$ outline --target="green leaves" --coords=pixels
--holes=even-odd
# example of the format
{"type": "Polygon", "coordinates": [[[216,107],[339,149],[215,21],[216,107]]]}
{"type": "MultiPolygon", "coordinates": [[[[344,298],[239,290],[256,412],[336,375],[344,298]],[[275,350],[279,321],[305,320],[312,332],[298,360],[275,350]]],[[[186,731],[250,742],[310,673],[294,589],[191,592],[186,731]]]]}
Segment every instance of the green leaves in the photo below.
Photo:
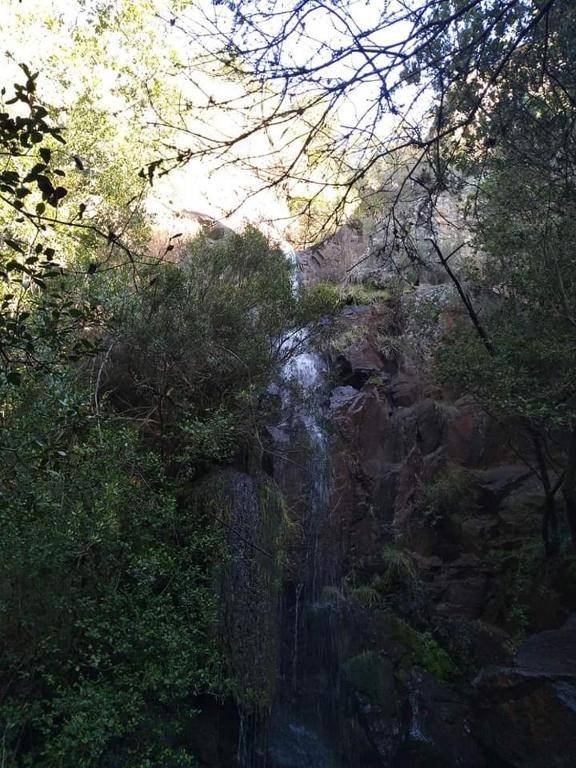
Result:
{"type": "Polygon", "coordinates": [[[222,677],[215,633],[213,571],[223,546],[205,509],[188,505],[182,512],[157,456],[140,449],[135,432],[103,423],[98,431],[89,417],[89,394],[75,389],[71,377],[52,377],[43,388],[21,384],[24,389],[13,397],[11,414],[0,435],[0,523],[3,533],[0,543],[3,584],[18,583],[18,592],[4,588],[0,605],[0,663],[3,680],[12,680],[0,705],[6,759],[43,768],[95,768],[113,754],[115,766],[186,764],[163,761],[178,751],[192,761],[185,733],[194,714],[189,702],[195,695],[216,690],[222,677]],[[31,737],[26,743],[17,737],[23,727],[31,737]]]}
{"type": "Polygon", "coordinates": [[[56,208],[67,195],[69,190],[59,182],[65,173],[53,164],[52,150],[43,143],[52,139],[63,140],[58,130],[49,124],[47,109],[40,104],[35,93],[37,75],[23,65],[22,69],[27,77],[26,83],[15,85],[15,96],[7,104],[20,103],[20,111],[13,115],[7,110],[0,112],[0,151],[8,159],[0,171],[0,190],[5,213],[6,229],[0,240],[0,278],[4,284],[0,294],[0,390],[20,385],[25,371],[40,370],[68,355],[77,360],[81,354],[93,354],[96,345],[77,338],[78,331],[94,316],[90,304],[66,298],[64,269],[56,262],[56,248],[47,244],[46,207],[56,208]]]}

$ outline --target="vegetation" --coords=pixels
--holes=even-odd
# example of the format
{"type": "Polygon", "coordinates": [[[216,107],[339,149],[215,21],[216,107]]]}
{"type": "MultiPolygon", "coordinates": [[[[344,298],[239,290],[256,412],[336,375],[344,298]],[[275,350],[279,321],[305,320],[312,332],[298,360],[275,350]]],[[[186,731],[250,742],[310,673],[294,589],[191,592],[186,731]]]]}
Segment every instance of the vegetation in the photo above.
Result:
{"type": "Polygon", "coordinates": [[[476,491],[473,480],[466,471],[458,467],[445,469],[426,487],[424,502],[426,512],[433,517],[441,518],[452,514],[457,515],[469,514],[474,508],[476,504],[476,491]]]}
{"type": "Polygon", "coordinates": [[[419,632],[404,621],[398,618],[395,622],[395,635],[407,650],[407,655],[403,662],[409,665],[416,664],[441,680],[449,680],[459,676],[459,671],[453,660],[444,648],[438,643],[430,632],[419,632]]]}
{"type": "Polygon", "coordinates": [[[190,503],[190,482],[255,443],[260,423],[262,394],[273,372],[289,355],[282,338],[304,324],[314,325],[334,304],[332,295],[320,290],[294,297],[288,260],[253,228],[213,245],[203,238],[183,244],[178,260],[170,260],[172,246],[152,258],[135,249],[146,247],[147,222],[137,216],[121,238],[109,227],[120,200],[107,199],[108,225],[85,219],[84,189],[64,188],[66,173],[55,164],[50,142],[65,143],[68,132],[54,127],[36,92],[38,75],[23,67],[25,78],[2,112],[2,214],[0,349],[0,504],[2,573],[0,579],[0,717],[4,766],[128,766],[132,768],[193,766],[194,760],[186,734],[200,697],[235,691],[218,633],[217,573],[228,552],[223,522],[210,503],[190,503]]]}
{"type": "Polygon", "coordinates": [[[378,305],[388,301],[391,297],[391,291],[366,282],[356,283],[350,282],[340,288],[343,305],[378,305]]]}
{"type": "Polygon", "coordinates": [[[382,557],[382,573],[377,577],[377,581],[374,585],[378,590],[384,593],[389,593],[395,589],[402,588],[408,589],[413,588],[417,585],[418,579],[417,569],[411,554],[405,549],[392,545],[388,545],[383,548],[382,557]]]}
{"type": "Polygon", "coordinates": [[[133,429],[93,423],[86,393],[71,386],[66,377],[51,376],[38,388],[24,387],[12,399],[9,417],[3,418],[1,494],[2,556],[1,613],[3,699],[1,709],[5,755],[9,763],[40,766],[113,764],[148,766],[149,761],[188,766],[182,730],[192,714],[194,694],[221,688],[219,654],[213,629],[215,610],[211,573],[223,550],[219,533],[204,512],[186,516],[157,456],[143,449],[133,429]]]}
{"type": "MultiPolygon", "coordinates": [[[[542,534],[546,555],[559,561],[576,542],[576,163],[576,7],[561,0],[423,0],[362,5],[355,2],[215,3],[213,19],[185,0],[49,1],[36,13],[4,0],[7,81],[0,93],[0,711],[1,764],[7,768],[186,768],[194,765],[188,730],[201,701],[228,694],[268,708],[274,696],[276,611],[290,523],[275,486],[259,483],[260,555],[245,566],[255,590],[235,603],[247,633],[261,630],[256,656],[247,644],[235,660],[219,639],[225,597],[222,563],[243,567],[249,560],[231,552],[230,490],[221,467],[258,464],[267,405],[266,386],[305,337],[323,331],[323,317],[348,304],[379,305],[395,312],[390,292],[374,284],[322,285],[296,295],[291,265],[281,250],[253,226],[216,240],[175,230],[152,216],[170,197],[157,186],[169,173],[195,160],[249,168],[264,191],[279,190],[300,219],[301,238],[309,243],[334,230],[344,214],[379,215],[371,257],[415,286],[423,274],[445,277],[460,305],[457,313],[441,290],[428,299],[407,290],[403,309],[430,320],[437,378],[443,386],[475,398],[494,421],[512,453],[540,481],[543,493],[542,534]],[[466,224],[449,244],[438,235],[446,193],[458,200],[466,224]],[[249,610],[261,597],[264,618],[259,626],[249,610]],[[440,337],[439,317],[450,312],[450,330],[440,337]]],[[[529,547],[506,569],[507,627],[520,639],[530,624],[529,599],[549,563],[529,547]]],[[[448,468],[426,487],[424,503],[431,522],[465,514],[477,501],[468,473],[448,468]]],[[[408,551],[385,548],[381,576],[344,594],[370,610],[394,589],[414,590],[418,574],[408,551]]],[[[406,665],[418,664],[443,681],[459,676],[454,662],[433,636],[397,620],[397,637],[407,649],[406,665]]],[[[348,660],[343,671],[349,684],[378,702],[387,669],[377,653],[367,652],[348,660]]],[[[398,359],[406,353],[390,328],[376,339],[383,352],[398,359]]],[[[332,342],[338,352],[360,340],[362,332],[351,328],[332,342]]],[[[335,585],[332,602],[345,600],[335,585]]]]}
{"type": "MultiPolygon", "coordinates": [[[[573,67],[576,14],[572,4],[556,0],[456,0],[374,4],[363,10],[355,3],[287,3],[281,10],[247,0],[229,7],[209,25],[212,35],[189,33],[202,49],[199,66],[225,67],[244,82],[257,106],[251,109],[242,133],[222,136],[208,146],[188,146],[181,160],[228,152],[229,162],[257,165],[261,156],[241,137],[273,134],[291,120],[304,124],[271,149],[263,176],[265,185],[289,189],[307,182],[307,211],[314,209],[317,228],[323,231],[357,204],[359,213],[380,206],[376,254],[391,271],[412,272],[416,282],[425,271],[450,281],[468,321],[456,327],[440,355],[440,378],[476,398],[511,434],[514,449],[541,481],[546,500],[543,512],[543,538],[548,555],[559,551],[562,528],[557,497],[563,494],[572,544],[576,541],[576,435],[574,411],[574,261],[570,252],[574,224],[575,88],[573,67]],[[447,219],[442,203],[447,193],[461,202],[462,225],[450,221],[451,236],[443,240],[438,232],[447,219]],[[360,99],[367,108],[351,120],[347,105],[360,99]],[[570,437],[557,447],[554,436],[559,428],[570,437]],[[471,277],[480,282],[480,291],[472,292],[466,281],[471,277]],[[316,27],[323,30],[321,47],[317,45],[316,27]]],[[[231,106],[225,98],[214,104],[217,111],[231,106]]]]}

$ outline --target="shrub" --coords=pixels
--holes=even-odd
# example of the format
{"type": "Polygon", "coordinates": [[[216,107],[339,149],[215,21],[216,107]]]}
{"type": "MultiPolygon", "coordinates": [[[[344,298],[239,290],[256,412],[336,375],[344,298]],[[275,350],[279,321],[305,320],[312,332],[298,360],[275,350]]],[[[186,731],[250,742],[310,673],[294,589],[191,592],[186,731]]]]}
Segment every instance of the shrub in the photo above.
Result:
{"type": "Polygon", "coordinates": [[[381,591],[386,592],[391,592],[394,588],[405,587],[413,587],[416,583],[418,579],[416,568],[411,554],[407,550],[389,545],[384,547],[382,554],[382,572],[378,578],[377,588],[381,591]]]}
{"type": "Polygon", "coordinates": [[[353,601],[365,608],[373,608],[380,601],[380,596],[377,590],[373,586],[365,585],[360,585],[349,590],[348,597],[353,601]]]}
{"type": "Polygon", "coordinates": [[[334,310],[333,294],[318,289],[296,298],[291,285],[291,266],[281,251],[272,247],[258,231],[249,228],[243,234],[235,234],[214,243],[200,237],[186,245],[181,264],[162,263],[151,270],[145,287],[137,295],[127,290],[123,303],[115,299],[117,334],[104,385],[112,404],[127,417],[138,419],[145,430],[171,454],[177,453],[189,469],[227,459],[247,437],[253,435],[258,419],[258,402],[275,368],[286,360],[286,346],[281,343],[287,331],[311,323],[313,332],[323,313],[334,310]]]}
{"type": "Polygon", "coordinates": [[[381,288],[369,283],[348,283],[340,288],[341,300],[343,304],[352,305],[371,305],[384,303],[390,299],[392,294],[388,289],[381,288]]]}
{"type": "Polygon", "coordinates": [[[339,354],[346,352],[351,347],[365,339],[367,335],[367,329],[361,326],[355,326],[338,334],[332,341],[332,347],[334,351],[339,354]]]}
{"type": "Polygon", "coordinates": [[[453,514],[463,514],[475,508],[476,502],[476,490],[472,479],[466,471],[458,467],[447,468],[433,480],[427,487],[425,491],[425,509],[431,515],[441,517],[453,514]]]}
{"type": "Polygon", "coordinates": [[[449,680],[459,675],[458,668],[446,650],[439,645],[430,632],[418,632],[406,622],[400,619],[395,620],[395,634],[397,639],[406,649],[405,663],[420,666],[437,678],[443,680],[449,680]]]}
{"type": "Polygon", "coordinates": [[[220,687],[220,665],[214,630],[215,610],[211,572],[223,549],[219,534],[204,510],[185,515],[157,455],[140,449],[134,429],[90,423],[87,395],[72,388],[69,380],[45,380],[40,391],[24,387],[13,401],[0,437],[0,508],[2,576],[0,582],[1,683],[5,694],[0,708],[6,765],[33,765],[37,768],[71,767],[94,768],[114,753],[113,765],[139,768],[151,764],[185,766],[186,745],[181,730],[193,715],[193,697],[220,687]]]}

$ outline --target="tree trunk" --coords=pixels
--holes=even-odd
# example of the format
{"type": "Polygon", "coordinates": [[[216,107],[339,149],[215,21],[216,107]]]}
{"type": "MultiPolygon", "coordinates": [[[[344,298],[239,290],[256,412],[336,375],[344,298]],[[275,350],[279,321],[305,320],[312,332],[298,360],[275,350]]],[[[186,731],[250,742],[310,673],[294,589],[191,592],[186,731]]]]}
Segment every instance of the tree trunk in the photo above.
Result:
{"type": "Polygon", "coordinates": [[[552,492],[545,491],[545,506],[542,525],[542,533],[546,556],[551,557],[557,554],[559,550],[558,521],[555,498],[552,492]]]}
{"type": "Polygon", "coordinates": [[[527,428],[533,443],[535,456],[538,468],[537,474],[542,484],[545,496],[545,504],[542,522],[542,536],[546,555],[550,557],[558,553],[560,544],[558,533],[558,520],[555,495],[557,488],[553,488],[551,483],[543,447],[542,443],[543,439],[541,435],[533,425],[529,424],[527,428]]]}
{"type": "Polygon", "coordinates": [[[571,539],[572,547],[576,552],[576,424],[572,428],[569,447],[567,464],[562,487],[562,491],[565,501],[567,518],[571,539]]]}

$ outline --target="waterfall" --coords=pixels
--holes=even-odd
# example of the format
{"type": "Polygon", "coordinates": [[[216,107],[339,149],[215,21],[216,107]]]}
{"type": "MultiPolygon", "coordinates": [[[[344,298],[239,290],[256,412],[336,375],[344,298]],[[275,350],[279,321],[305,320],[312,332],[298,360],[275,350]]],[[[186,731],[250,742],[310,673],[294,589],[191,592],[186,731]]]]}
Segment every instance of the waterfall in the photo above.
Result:
{"type": "Polygon", "coordinates": [[[330,439],[326,429],[326,403],[328,392],[327,366],[322,357],[306,340],[303,332],[294,336],[295,353],[284,366],[281,378],[281,419],[276,428],[285,457],[277,462],[275,478],[283,490],[300,535],[290,554],[292,575],[285,583],[279,624],[281,632],[278,691],[268,727],[268,749],[267,768],[337,768],[339,764],[329,746],[333,739],[330,723],[333,697],[338,687],[333,655],[334,643],[330,604],[324,597],[327,587],[335,587],[337,576],[333,543],[330,536],[330,439]]]}
{"type": "MultiPolygon", "coordinates": [[[[278,618],[279,644],[276,697],[267,721],[258,724],[265,732],[247,734],[248,723],[242,718],[237,765],[241,768],[341,768],[329,746],[334,740],[333,727],[334,696],[338,693],[338,666],[334,658],[334,604],[325,598],[326,587],[336,587],[336,559],[330,535],[330,440],[326,428],[325,408],[328,394],[327,365],[308,339],[306,330],[293,332],[283,344],[288,358],[273,389],[280,397],[280,420],[269,429],[274,438],[274,478],[282,490],[296,531],[289,553],[289,571],[284,580],[280,613],[278,618]],[[256,744],[260,747],[250,749],[250,744],[256,744]]],[[[287,256],[295,261],[293,252],[287,256]]]]}

